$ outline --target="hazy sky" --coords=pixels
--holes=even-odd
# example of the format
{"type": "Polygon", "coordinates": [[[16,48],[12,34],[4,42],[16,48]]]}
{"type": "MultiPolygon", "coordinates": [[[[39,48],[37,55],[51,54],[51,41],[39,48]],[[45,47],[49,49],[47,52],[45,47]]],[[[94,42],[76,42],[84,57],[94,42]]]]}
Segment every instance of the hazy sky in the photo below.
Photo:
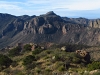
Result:
{"type": "Polygon", "coordinates": [[[57,14],[61,16],[72,17],[78,17],[93,18],[100,18],[100,0],[0,0],[0,13],[8,13],[10,14],[19,16],[20,15],[26,15],[24,14],[29,15],[39,15],[44,14],[49,11],[53,11],[57,14]]]}

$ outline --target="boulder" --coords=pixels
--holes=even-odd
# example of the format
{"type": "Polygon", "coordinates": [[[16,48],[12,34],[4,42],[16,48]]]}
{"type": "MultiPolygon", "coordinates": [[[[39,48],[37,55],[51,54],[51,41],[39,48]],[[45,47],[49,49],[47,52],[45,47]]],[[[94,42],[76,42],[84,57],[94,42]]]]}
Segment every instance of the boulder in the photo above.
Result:
{"type": "Polygon", "coordinates": [[[66,51],[66,46],[64,46],[62,47],[61,48],[62,51],[66,51]]]}
{"type": "Polygon", "coordinates": [[[88,53],[86,51],[82,50],[76,50],[76,53],[82,57],[86,57],[86,56],[88,53]]]}

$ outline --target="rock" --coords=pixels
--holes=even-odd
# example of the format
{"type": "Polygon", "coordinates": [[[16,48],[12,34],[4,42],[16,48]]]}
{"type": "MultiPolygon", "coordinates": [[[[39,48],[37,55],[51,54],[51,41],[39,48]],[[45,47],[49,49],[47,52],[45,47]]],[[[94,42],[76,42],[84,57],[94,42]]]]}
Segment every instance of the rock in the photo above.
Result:
{"type": "Polygon", "coordinates": [[[53,32],[54,31],[54,27],[50,24],[45,24],[42,26],[40,26],[39,31],[38,30],[39,34],[49,34],[53,32]]]}
{"type": "Polygon", "coordinates": [[[62,47],[61,48],[62,51],[66,51],[66,46],[64,46],[62,47]]]}
{"type": "Polygon", "coordinates": [[[82,57],[86,57],[87,53],[86,51],[82,50],[76,50],[76,53],[80,55],[82,57]]]}
{"type": "Polygon", "coordinates": [[[67,32],[65,24],[62,28],[63,35],[64,34],[68,33],[67,32]]]}
{"type": "Polygon", "coordinates": [[[89,26],[95,28],[100,28],[100,19],[95,19],[97,20],[90,20],[89,22],[89,26]]]}
{"type": "Polygon", "coordinates": [[[90,71],[89,74],[92,75],[95,73],[100,72],[100,70],[92,70],[94,71],[90,71]]]}
{"type": "Polygon", "coordinates": [[[31,51],[32,50],[33,51],[37,48],[39,47],[37,46],[39,45],[36,44],[32,45],[31,51]]]}
{"type": "Polygon", "coordinates": [[[67,72],[63,75],[71,75],[69,74],[71,73],[67,72]]]}
{"type": "Polygon", "coordinates": [[[52,57],[53,61],[56,57],[54,56],[52,57]]]}
{"type": "Polygon", "coordinates": [[[30,21],[31,23],[31,25],[40,26],[44,24],[45,22],[44,17],[34,17],[36,18],[32,18],[34,19],[30,21]]]}
{"type": "Polygon", "coordinates": [[[45,50],[45,47],[41,47],[42,50],[45,50]]]}

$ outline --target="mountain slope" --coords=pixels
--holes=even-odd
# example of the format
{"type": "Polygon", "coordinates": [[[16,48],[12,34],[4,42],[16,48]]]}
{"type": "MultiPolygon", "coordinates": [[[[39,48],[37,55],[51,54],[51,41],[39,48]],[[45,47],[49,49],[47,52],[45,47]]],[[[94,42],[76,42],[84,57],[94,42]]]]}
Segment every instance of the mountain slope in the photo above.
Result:
{"type": "Polygon", "coordinates": [[[58,15],[57,15],[52,11],[51,11],[47,13],[39,16],[30,16],[26,15],[20,16],[15,16],[8,14],[4,14],[0,13],[0,48],[7,47],[5,46],[11,45],[15,45],[15,44],[20,42],[23,43],[27,43],[31,42],[38,43],[48,42],[57,43],[67,43],[80,44],[95,45],[99,45],[100,43],[100,19],[90,20],[91,19],[81,18],[73,18],[61,17],[58,15]]]}

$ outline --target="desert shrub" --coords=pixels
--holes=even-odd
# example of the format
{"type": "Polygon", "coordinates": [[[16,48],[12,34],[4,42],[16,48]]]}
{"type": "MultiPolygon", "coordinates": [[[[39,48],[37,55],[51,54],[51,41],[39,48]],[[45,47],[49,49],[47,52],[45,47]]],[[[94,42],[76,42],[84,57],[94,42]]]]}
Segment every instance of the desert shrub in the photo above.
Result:
{"type": "Polygon", "coordinates": [[[8,73],[4,75],[25,75],[22,71],[18,70],[17,69],[12,71],[11,69],[6,69],[5,72],[8,73]]]}
{"type": "Polygon", "coordinates": [[[64,62],[59,61],[55,63],[55,68],[57,69],[65,64],[64,63],[64,62]]]}
{"type": "Polygon", "coordinates": [[[21,51],[21,48],[17,46],[17,47],[12,49],[8,52],[9,54],[8,55],[12,57],[15,56],[19,55],[21,51]]]}
{"type": "Polygon", "coordinates": [[[15,61],[13,61],[11,65],[13,67],[15,67],[19,64],[15,61]]]}
{"type": "Polygon", "coordinates": [[[71,52],[65,52],[67,53],[62,53],[61,52],[60,57],[62,61],[73,62],[78,62],[79,58],[80,59],[76,54],[77,53],[71,52]]]}
{"type": "Polygon", "coordinates": [[[29,55],[28,56],[27,55],[23,61],[23,65],[26,66],[30,64],[35,60],[35,56],[29,55]]]}
{"type": "Polygon", "coordinates": [[[49,59],[50,57],[49,56],[45,56],[44,59],[49,59]]]}
{"type": "Polygon", "coordinates": [[[100,62],[93,62],[89,64],[88,65],[87,67],[89,68],[87,69],[91,71],[92,70],[100,69],[100,62]]]}
{"type": "Polygon", "coordinates": [[[65,71],[65,67],[63,66],[61,66],[57,69],[60,71],[65,71]]]}
{"type": "Polygon", "coordinates": [[[24,66],[25,69],[28,70],[34,69],[36,66],[36,62],[34,60],[33,62],[24,66]]]}
{"type": "Polygon", "coordinates": [[[53,71],[48,68],[46,68],[45,71],[49,72],[53,71]]]}
{"type": "Polygon", "coordinates": [[[25,46],[24,44],[24,51],[31,51],[32,46],[30,44],[26,44],[25,46]]]}
{"type": "Polygon", "coordinates": [[[73,63],[80,63],[81,61],[81,59],[76,57],[75,56],[72,60],[73,63]]]}
{"type": "Polygon", "coordinates": [[[10,64],[12,63],[12,60],[6,56],[1,54],[0,55],[0,70],[2,70],[2,69],[7,67],[11,65],[10,64]]]}
{"type": "Polygon", "coordinates": [[[55,61],[59,61],[60,59],[60,57],[57,53],[55,56],[55,61]]]}
{"type": "Polygon", "coordinates": [[[86,48],[90,47],[89,46],[83,45],[71,44],[73,45],[69,44],[67,45],[66,46],[66,51],[70,51],[70,52],[81,49],[86,48]]]}
{"type": "Polygon", "coordinates": [[[37,48],[31,53],[34,55],[41,53],[43,50],[41,48],[37,48]]]}
{"type": "Polygon", "coordinates": [[[72,44],[62,44],[58,45],[54,45],[54,48],[60,48],[64,46],[66,46],[66,51],[73,52],[73,51],[85,48],[89,48],[91,46],[84,45],[72,44]]]}
{"type": "Polygon", "coordinates": [[[35,59],[36,61],[35,56],[29,55],[27,56],[23,59],[23,63],[22,63],[24,66],[26,70],[32,69],[35,68],[36,64],[35,61],[35,59]]]}
{"type": "Polygon", "coordinates": [[[86,67],[86,64],[82,62],[80,63],[80,67],[86,67]]]}
{"type": "Polygon", "coordinates": [[[37,68],[36,71],[38,73],[42,72],[41,71],[41,69],[37,68]]]}
{"type": "Polygon", "coordinates": [[[37,60],[41,58],[44,57],[44,58],[49,58],[47,53],[46,50],[43,51],[40,51],[40,53],[38,54],[37,53],[33,52],[33,55],[35,55],[36,59],[37,60]],[[35,54],[34,54],[35,53],[35,54]]]}
{"type": "Polygon", "coordinates": [[[47,49],[54,49],[58,47],[58,45],[54,44],[52,45],[47,49]]]}
{"type": "Polygon", "coordinates": [[[71,63],[80,64],[80,63],[84,63],[82,60],[84,59],[78,55],[74,52],[68,52],[70,53],[66,53],[66,55],[65,60],[71,63]]]}
{"type": "Polygon", "coordinates": [[[60,56],[56,54],[55,54],[50,61],[53,63],[57,62],[55,61],[60,61],[60,56]]]}
{"type": "Polygon", "coordinates": [[[19,72],[15,75],[26,75],[24,73],[20,72],[19,72]]]}
{"type": "Polygon", "coordinates": [[[47,50],[45,51],[47,54],[51,54],[53,52],[51,50],[47,50]]]}

